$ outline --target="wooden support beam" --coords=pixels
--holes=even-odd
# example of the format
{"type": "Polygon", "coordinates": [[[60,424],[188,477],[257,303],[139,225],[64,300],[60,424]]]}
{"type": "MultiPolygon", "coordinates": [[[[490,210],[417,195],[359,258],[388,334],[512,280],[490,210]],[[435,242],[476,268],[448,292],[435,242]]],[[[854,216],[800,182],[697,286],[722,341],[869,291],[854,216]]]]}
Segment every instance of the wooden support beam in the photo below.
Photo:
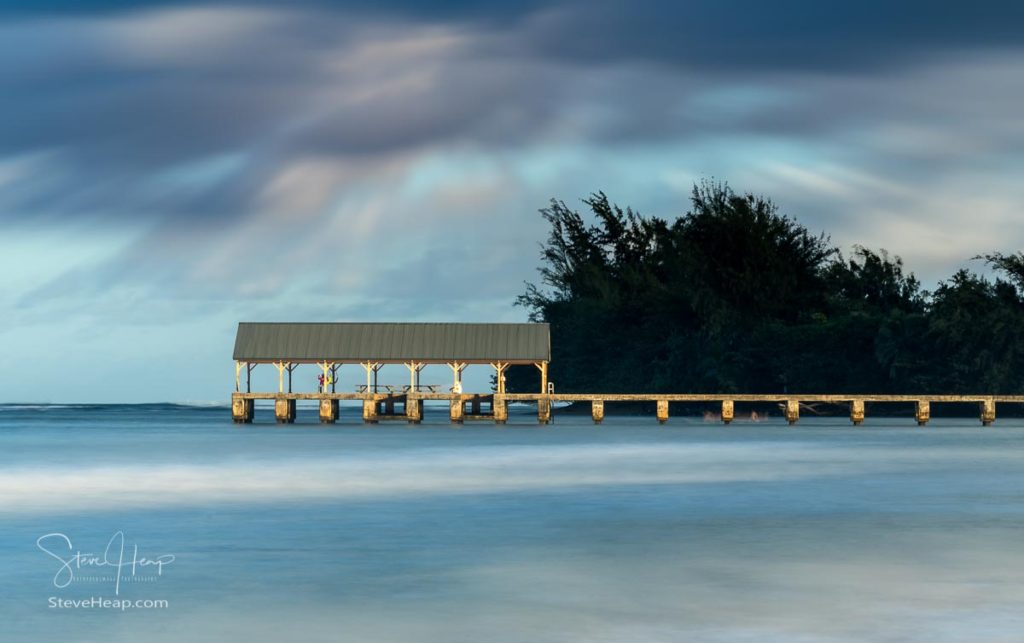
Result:
{"type": "Polygon", "coordinates": [[[359,364],[364,368],[366,375],[366,393],[376,393],[376,379],[377,371],[381,368],[382,364],[375,362],[366,361],[359,364]]]}
{"type": "Polygon", "coordinates": [[[410,373],[410,382],[409,391],[414,392],[418,391],[419,381],[419,374],[426,364],[413,361],[404,364],[410,373]]]}
{"type": "Polygon", "coordinates": [[[278,370],[279,376],[279,393],[284,393],[284,387],[283,374],[286,368],[286,364],[283,362],[274,362],[273,365],[278,370]]]}
{"type": "Polygon", "coordinates": [[[920,426],[924,426],[930,421],[930,402],[927,400],[919,400],[916,402],[915,415],[916,422],[920,426]]]}
{"type": "Polygon", "coordinates": [[[657,409],[657,419],[660,424],[664,424],[669,418],[669,406],[668,400],[660,399],[656,401],[657,409]]]}
{"type": "Polygon", "coordinates": [[[534,363],[535,367],[540,371],[541,377],[541,393],[545,394],[549,393],[548,386],[548,361],[542,361],[544,362],[534,363]]]}
{"type": "Polygon", "coordinates": [[[242,367],[242,361],[236,361],[235,365],[236,381],[236,385],[235,392],[240,392],[240,374],[242,367]]]}
{"type": "Polygon", "coordinates": [[[504,362],[497,362],[490,365],[496,370],[496,393],[501,394],[506,394],[505,383],[505,372],[509,366],[509,364],[504,362]]]}
{"type": "Polygon", "coordinates": [[[980,419],[983,426],[989,426],[996,420],[996,404],[994,399],[989,398],[984,400],[980,403],[980,419]]]}
{"type": "MultiPolygon", "coordinates": [[[[453,373],[453,381],[452,392],[455,394],[462,394],[462,389],[461,377],[463,370],[469,365],[466,363],[452,362],[447,364],[453,373]]],[[[461,414],[460,416],[460,422],[461,420],[461,414]]]]}
{"type": "Polygon", "coordinates": [[[246,362],[247,370],[247,393],[251,392],[251,374],[257,365],[256,363],[252,363],[246,362]]]}
{"type": "Polygon", "coordinates": [[[595,424],[602,424],[604,417],[604,400],[592,400],[591,404],[592,408],[592,419],[595,424]]]}
{"type": "Polygon", "coordinates": [[[337,383],[338,378],[337,373],[341,365],[342,364],[336,363],[332,363],[331,368],[331,393],[336,393],[336,389],[337,383]]]}
{"type": "Polygon", "coordinates": [[[317,366],[321,369],[322,381],[322,385],[321,383],[318,393],[326,393],[327,391],[329,377],[328,374],[330,371],[332,365],[326,361],[318,362],[317,366]]]}
{"type": "Polygon", "coordinates": [[[734,418],[734,400],[723,400],[721,408],[721,418],[724,424],[730,424],[734,418]]]}
{"type": "Polygon", "coordinates": [[[858,426],[862,424],[865,418],[865,405],[863,400],[854,399],[850,403],[850,418],[853,425],[858,426]]]}
{"type": "Polygon", "coordinates": [[[287,366],[288,378],[288,392],[292,394],[292,374],[296,367],[297,368],[298,364],[289,362],[287,366]]]}

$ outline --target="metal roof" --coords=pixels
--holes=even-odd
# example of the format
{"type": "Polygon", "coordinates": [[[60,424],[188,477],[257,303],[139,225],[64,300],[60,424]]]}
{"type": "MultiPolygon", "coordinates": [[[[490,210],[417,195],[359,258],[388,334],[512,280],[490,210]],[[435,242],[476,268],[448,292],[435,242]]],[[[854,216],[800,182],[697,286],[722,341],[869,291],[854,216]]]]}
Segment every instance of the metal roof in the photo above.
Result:
{"type": "Polygon", "coordinates": [[[233,356],[234,360],[252,362],[355,362],[366,361],[398,363],[413,361],[432,363],[462,362],[481,363],[498,362],[527,363],[550,361],[549,324],[532,323],[285,323],[241,322],[238,326],[233,356]]]}

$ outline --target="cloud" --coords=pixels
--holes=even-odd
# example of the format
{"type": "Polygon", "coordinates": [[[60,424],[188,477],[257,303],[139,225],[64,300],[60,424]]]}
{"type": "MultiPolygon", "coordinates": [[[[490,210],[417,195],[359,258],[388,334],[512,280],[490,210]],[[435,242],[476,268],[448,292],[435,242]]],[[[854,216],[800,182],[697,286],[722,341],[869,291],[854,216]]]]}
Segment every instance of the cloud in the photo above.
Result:
{"type": "Polygon", "coordinates": [[[0,304],[13,326],[67,318],[68,329],[85,319],[114,330],[122,323],[152,324],[183,337],[197,316],[509,319],[523,312],[509,306],[534,271],[544,228],[535,211],[552,197],[575,200],[597,189],[652,216],[673,217],[685,211],[690,183],[708,175],[728,180],[738,189],[765,193],[812,229],[828,231],[839,245],[885,246],[932,283],[978,252],[1024,247],[1024,233],[1018,233],[1024,90],[1017,80],[1024,58],[1017,5],[986,4],[938,9],[929,4],[710,3],[597,2],[581,3],[327,3],[106,2],[6,4],[0,29],[0,221],[7,231],[0,268],[21,275],[0,289],[0,304]]]}

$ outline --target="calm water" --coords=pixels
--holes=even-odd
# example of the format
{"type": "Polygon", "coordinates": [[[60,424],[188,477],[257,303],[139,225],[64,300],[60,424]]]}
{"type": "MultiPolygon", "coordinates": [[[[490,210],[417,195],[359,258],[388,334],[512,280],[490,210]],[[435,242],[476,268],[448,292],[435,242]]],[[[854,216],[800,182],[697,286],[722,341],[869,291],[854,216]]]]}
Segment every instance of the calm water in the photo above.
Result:
{"type": "Polygon", "coordinates": [[[1006,419],[985,430],[973,420],[936,420],[922,430],[909,419],[872,419],[856,430],[842,420],[805,419],[793,429],[774,421],[723,426],[679,417],[660,428],[652,418],[609,418],[597,429],[585,418],[557,417],[552,427],[538,428],[530,415],[515,416],[505,429],[483,424],[452,429],[440,411],[421,426],[353,424],[357,409],[343,407],[343,424],[328,428],[315,424],[315,411],[300,409],[299,425],[279,429],[261,409],[253,426],[233,426],[227,409],[155,407],[35,408],[0,406],[0,641],[162,641],[546,642],[781,641],[1023,641],[1024,632],[1024,423],[1006,419]],[[156,577],[151,566],[124,569],[117,595],[110,566],[83,565],[63,590],[53,585],[62,561],[36,547],[40,536],[62,533],[71,541],[43,540],[64,561],[76,551],[101,555],[118,530],[141,557],[175,556],[156,577]],[[165,609],[50,608],[49,602],[93,598],[168,601],[165,609]]]}

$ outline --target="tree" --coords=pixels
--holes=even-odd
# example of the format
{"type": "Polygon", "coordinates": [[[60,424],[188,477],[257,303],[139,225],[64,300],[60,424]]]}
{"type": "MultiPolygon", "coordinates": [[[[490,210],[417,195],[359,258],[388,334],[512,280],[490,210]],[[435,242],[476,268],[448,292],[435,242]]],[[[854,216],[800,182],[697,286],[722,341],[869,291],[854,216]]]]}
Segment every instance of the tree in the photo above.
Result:
{"type": "MultiPolygon", "coordinates": [[[[614,205],[601,191],[583,200],[585,215],[554,199],[541,213],[550,226],[550,235],[541,249],[540,285],[529,284],[517,303],[527,308],[531,319],[552,324],[552,377],[563,391],[600,392],[846,392],[850,393],[981,392],[1018,393],[1024,390],[1024,253],[983,255],[1001,277],[992,282],[963,270],[928,294],[899,257],[857,246],[847,260],[824,234],[813,234],[765,197],[736,193],[725,183],[704,182],[694,186],[688,212],[669,222],[614,205]]],[[[509,391],[536,389],[536,376],[532,368],[509,371],[509,391]]]]}

